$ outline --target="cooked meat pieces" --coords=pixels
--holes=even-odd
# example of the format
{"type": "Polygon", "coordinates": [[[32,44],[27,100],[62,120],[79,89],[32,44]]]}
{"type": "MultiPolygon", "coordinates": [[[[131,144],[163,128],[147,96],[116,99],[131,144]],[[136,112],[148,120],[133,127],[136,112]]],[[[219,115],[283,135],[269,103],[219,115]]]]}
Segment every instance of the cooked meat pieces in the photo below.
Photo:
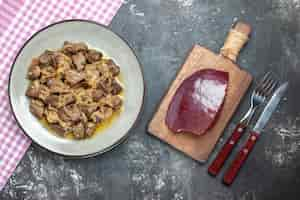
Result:
{"type": "Polygon", "coordinates": [[[78,52],[77,54],[73,55],[72,56],[72,60],[74,64],[76,67],[76,69],[80,71],[84,69],[84,65],[86,64],[86,58],[82,52],[78,52]]]}
{"type": "Polygon", "coordinates": [[[77,124],[72,127],[72,132],[75,138],[77,139],[81,139],[85,137],[85,129],[84,124],[80,122],[80,123],[77,124]]]}
{"type": "Polygon", "coordinates": [[[117,78],[120,72],[119,66],[112,59],[104,59],[102,53],[93,49],[89,49],[85,43],[79,43],[65,42],[61,49],[54,51],[47,50],[36,58],[33,58],[27,73],[27,78],[31,81],[26,91],[26,95],[30,98],[30,110],[37,118],[45,120],[48,124],[55,132],[64,137],[68,134],[72,134],[75,138],[80,139],[92,136],[95,131],[98,124],[103,122],[111,117],[115,111],[121,108],[122,104],[122,99],[119,95],[123,89],[117,78]]]}
{"type": "Polygon", "coordinates": [[[92,95],[93,101],[98,102],[101,98],[105,96],[105,92],[103,90],[99,89],[96,89],[92,90],[92,95]]]}
{"type": "Polygon", "coordinates": [[[71,90],[69,90],[69,86],[62,81],[62,80],[56,78],[52,78],[47,81],[47,86],[48,86],[51,93],[67,93],[71,90]]]}
{"type": "Polygon", "coordinates": [[[61,79],[63,79],[65,74],[67,70],[71,69],[72,63],[72,59],[64,54],[60,52],[56,52],[54,58],[54,67],[56,70],[56,78],[61,79]]]}
{"type": "Polygon", "coordinates": [[[89,122],[86,124],[85,131],[85,133],[87,137],[91,137],[95,131],[96,130],[96,126],[97,126],[95,123],[89,122]]]}
{"type": "Polygon", "coordinates": [[[28,87],[26,91],[26,96],[36,98],[38,97],[39,93],[40,86],[40,82],[37,80],[33,81],[32,81],[28,87]]]}
{"type": "Polygon", "coordinates": [[[97,87],[102,89],[103,90],[107,93],[110,93],[112,90],[111,86],[112,84],[112,79],[110,78],[105,78],[101,79],[98,85],[97,86],[97,87]]]}
{"type": "Polygon", "coordinates": [[[39,58],[39,62],[40,64],[45,66],[52,65],[53,52],[48,50],[47,50],[42,54],[41,54],[39,58]]]}
{"type": "Polygon", "coordinates": [[[108,106],[114,110],[118,110],[122,105],[122,101],[121,97],[117,96],[118,95],[113,96],[111,95],[107,95],[106,97],[101,99],[100,102],[103,106],[104,105],[108,106]]]}
{"type": "Polygon", "coordinates": [[[60,95],[59,102],[61,106],[64,106],[75,102],[76,100],[75,96],[71,93],[67,93],[67,94],[60,95]]]}
{"type": "Polygon", "coordinates": [[[41,70],[39,66],[37,65],[32,65],[34,66],[30,66],[28,72],[27,77],[28,75],[28,79],[33,80],[37,79],[39,78],[41,74],[41,70]]]}
{"type": "Polygon", "coordinates": [[[104,106],[101,106],[103,107],[99,107],[101,108],[99,109],[102,115],[102,119],[104,120],[109,118],[113,115],[113,111],[112,108],[104,106]]]}
{"type": "Polygon", "coordinates": [[[68,121],[68,122],[61,120],[60,119],[59,124],[63,129],[64,129],[65,133],[69,133],[73,131],[72,130],[73,122],[68,121]]]}
{"type": "Polygon", "coordinates": [[[80,106],[80,110],[88,117],[90,117],[92,113],[96,111],[99,107],[100,106],[96,103],[89,103],[91,104],[81,105],[80,106]]]}
{"type": "Polygon", "coordinates": [[[56,76],[56,72],[54,68],[50,66],[46,66],[46,67],[41,68],[41,74],[40,81],[41,83],[45,83],[50,79],[55,77],[56,76]]]}
{"type": "Polygon", "coordinates": [[[78,83],[83,80],[84,80],[85,76],[86,75],[82,72],[78,72],[74,70],[67,70],[65,74],[65,78],[66,82],[72,86],[78,83]]]}
{"type": "Polygon", "coordinates": [[[101,106],[96,112],[92,113],[92,114],[90,118],[94,123],[98,123],[102,121],[103,120],[107,119],[111,117],[113,113],[113,109],[109,107],[105,106],[101,106]]]}
{"type": "Polygon", "coordinates": [[[103,118],[103,114],[98,110],[97,111],[92,113],[90,117],[91,120],[95,123],[100,123],[101,122],[103,118]]]}
{"type": "Polygon", "coordinates": [[[118,82],[115,80],[113,80],[111,86],[111,93],[114,95],[120,94],[122,91],[122,87],[119,82],[118,82]]]}
{"type": "Polygon", "coordinates": [[[53,56],[53,67],[56,68],[62,68],[67,69],[71,68],[72,60],[71,58],[60,52],[55,52],[53,56]]]}
{"type": "Polygon", "coordinates": [[[52,124],[50,123],[49,125],[52,130],[53,130],[57,133],[62,136],[65,136],[66,131],[60,124],[56,124],[58,123],[52,124]]]}
{"type": "Polygon", "coordinates": [[[122,104],[122,100],[121,97],[117,96],[112,96],[111,98],[111,102],[110,106],[114,109],[112,110],[117,110],[121,108],[122,104]]]}
{"type": "Polygon", "coordinates": [[[88,71],[93,72],[97,71],[99,75],[99,70],[97,68],[97,64],[95,63],[91,63],[93,64],[87,64],[85,67],[85,71],[88,71]]]}
{"type": "Polygon", "coordinates": [[[89,119],[88,118],[84,112],[81,112],[81,123],[82,121],[85,125],[87,123],[89,119]]]}
{"type": "Polygon", "coordinates": [[[67,54],[74,54],[80,51],[87,51],[88,49],[87,45],[81,42],[77,43],[73,43],[66,41],[65,43],[64,41],[63,52],[65,52],[67,54]]]}
{"type": "Polygon", "coordinates": [[[100,85],[100,88],[104,90],[106,93],[110,93],[114,95],[120,94],[122,90],[122,86],[114,79],[107,78],[103,80],[100,80],[99,85],[98,83],[98,88],[100,85]]]}
{"type": "Polygon", "coordinates": [[[70,104],[72,105],[68,105],[62,108],[59,112],[63,117],[61,118],[65,121],[79,122],[81,120],[82,116],[81,112],[79,108],[76,104],[70,104]]]}
{"type": "Polygon", "coordinates": [[[28,97],[37,98],[45,102],[46,98],[50,95],[50,91],[48,87],[42,84],[37,80],[36,80],[32,82],[27,89],[26,94],[28,97]]]}
{"type": "Polygon", "coordinates": [[[42,119],[44,112],[45,109],[44,104],[42,101],[34,99],[33,98],[30,102],[30,109],[31,113],[33,113],[38,119],[42,119]]]}
{"type": "Polygon", "coordinates": [[[93,103],[93,101],[92,90],[90,89],[83,89],[81,88],[74,91],[74,92],[77,104],[80,105],[87,105],[93,103]]]}
{"type": "Polygon", "coordinates": [[[101,80],[99,71],[97,69],[96,65],[92,64],[88,64],[87,66],[86,64],[85,73],[85,79],[89,86],[93,88],[97,88],[100,81],[101,80]]]}
{"type": "Polygon", "coordinates": [[[88,50],[88,46],[84,43],[82,42],[78,42],[80,43],[72,43],[73,48],[75,51],[76,52],[83,51],[87,51],[88,50]]]}
{"type": "Polygon", "coordinates": [[[102,61],[101,59],[101,61],[93,63],[93,65],[95,65],[101,76],[101,79],[105,79],[108,78],[113,79],[113,76],[107,64],[106,63],[107,61],[106,60],[102,61]]]}
{"type": "Polygon", "coordinates": [[[39,59],[40,58],[33,58],[31,61],[30,68],[32,66],[36,66],[40,64],[39,59]]]}
{"type": "Polygon", "coordinates": [[[119,75],[120,71],[119,65],[118,67],[113,60],[109,59],[106,64],[107,64],[108,67],[113,76],[115,76],[119,75]]]}
{"type": "Polygon", "coordinates": [[[95,50],[89,50],[86,55],[86,56],[88,63],[93,63],[101,60],[102,56],[103,56],[102,53],[95,50]]]}
{"type": "Polygon", "coordinates": [[[62,49],[63,53],[69,55],[76,53],[75,49],[73,48],[73,44],[71,42],[65,41],[62,49]]]}
{"type": "Polygon", "coordinates": [[[68,93],[66,94],[59,95],[55,94],[52,94],[48,96],[45,100],[45,103],[52,106],[56,108],[60,108],[67,105],[75,102],[76,101],[75,97],[72,93],[68,93]]]}
{"type": "Polygon", "coordinates": [[[65,122],[69,122],[72,120],[70,118],[66,113],[64,109],[59,109],[58,111],[58,115],[61,120],[65,122]]]}
{"type": "Polygon", "coordinates": [[[55,94],[53,94],[49,95],[45,100],[45,102],[47,105],[51,105],[53,107],[58,108],[60,107],[59,100],[59,96],[55,94]]]}
{"type": "Polygon", "coordinates": [[[58,115],[57,110],[53,110],[53,109],[46,108],[45,111],[45,116],[46,120],[50,123],[59,123],[60,119],[58,115]]]}
{"type": "Polygon", "coordinates": [[[50,91],[48,87],[42,84],[41,84],[39,88],[38,96],[39,100],[40,98],[44,103],[46,99],[50,94],[50,91]]]}

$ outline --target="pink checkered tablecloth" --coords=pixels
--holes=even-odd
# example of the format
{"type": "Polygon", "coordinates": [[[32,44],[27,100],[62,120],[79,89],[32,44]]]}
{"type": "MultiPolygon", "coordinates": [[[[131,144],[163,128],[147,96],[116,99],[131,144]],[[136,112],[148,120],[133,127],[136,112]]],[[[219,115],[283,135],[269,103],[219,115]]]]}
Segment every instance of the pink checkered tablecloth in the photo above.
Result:
{"type": "Polygon", "coordinates": [[[0,88],[0,174],[0,191],[4,186],[28,148],[31,142],[18,127],[10,110],[9,101],[7,94],[7,90],[10,67],[19,49],[31,35],[43,27],[52,23],[65,19],[86,19],[93,20],[105,25],[108,25],[122,4],[123,0],[0,0],[0,88]]]}

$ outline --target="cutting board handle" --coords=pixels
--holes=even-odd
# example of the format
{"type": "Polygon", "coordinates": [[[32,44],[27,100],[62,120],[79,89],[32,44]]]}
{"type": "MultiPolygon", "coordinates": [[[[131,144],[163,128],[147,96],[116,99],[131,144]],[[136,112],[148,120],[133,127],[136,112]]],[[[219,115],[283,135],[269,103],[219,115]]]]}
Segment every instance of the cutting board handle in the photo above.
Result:
{"type": "Polygon", "coordinates": [[[224,44],[220,51],[220,54],[236,63],[236,61],[240,51],[247,42],[249,40],[249,36],[251,32],[251,26],[248,24],[244,22],[238,21],[232,27],[228,34],[224,44]]]}

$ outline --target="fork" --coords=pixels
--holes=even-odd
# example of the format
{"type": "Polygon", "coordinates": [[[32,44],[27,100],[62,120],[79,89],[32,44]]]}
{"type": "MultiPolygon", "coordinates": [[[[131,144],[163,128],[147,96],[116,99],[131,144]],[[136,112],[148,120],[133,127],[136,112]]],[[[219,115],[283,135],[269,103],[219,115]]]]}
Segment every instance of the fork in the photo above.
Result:
{"type": "Polygon", "coordinates": [[[208,170],[209,174],[216,176],[219,172],[232,151],[234,147],[238,142],[242,135],[245,131],[254,115],[258,107],[264,103],[272,93],[276,86],[278,82],[274,77],[273,77],[271,72],[269,72],[265,74],[265,75],[254,90],[251,95],[250,103],[250,107],[248,110],[239,122],[235,128],[233,132],[226,142],[217,156],[209,167],[208,170]]]}

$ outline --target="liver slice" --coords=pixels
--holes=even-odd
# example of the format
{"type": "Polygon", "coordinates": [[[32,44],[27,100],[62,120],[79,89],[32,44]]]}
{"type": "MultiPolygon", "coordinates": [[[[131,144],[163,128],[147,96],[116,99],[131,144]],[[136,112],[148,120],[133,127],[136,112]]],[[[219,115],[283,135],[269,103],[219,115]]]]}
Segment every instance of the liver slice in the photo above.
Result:
{"type": "Polygon", "coordinates": [[[228,72],[221,71],[213,69],[204,69],[196,72],[184,80],[177,90],[170,103],[165,120],[166,124],[170,130],[176,133],[185,132],[193,133],[197,135],[201,135],[205,133],[213,125],[218,113],[222,106],[225,96],[228,83],[228,72]]]}

